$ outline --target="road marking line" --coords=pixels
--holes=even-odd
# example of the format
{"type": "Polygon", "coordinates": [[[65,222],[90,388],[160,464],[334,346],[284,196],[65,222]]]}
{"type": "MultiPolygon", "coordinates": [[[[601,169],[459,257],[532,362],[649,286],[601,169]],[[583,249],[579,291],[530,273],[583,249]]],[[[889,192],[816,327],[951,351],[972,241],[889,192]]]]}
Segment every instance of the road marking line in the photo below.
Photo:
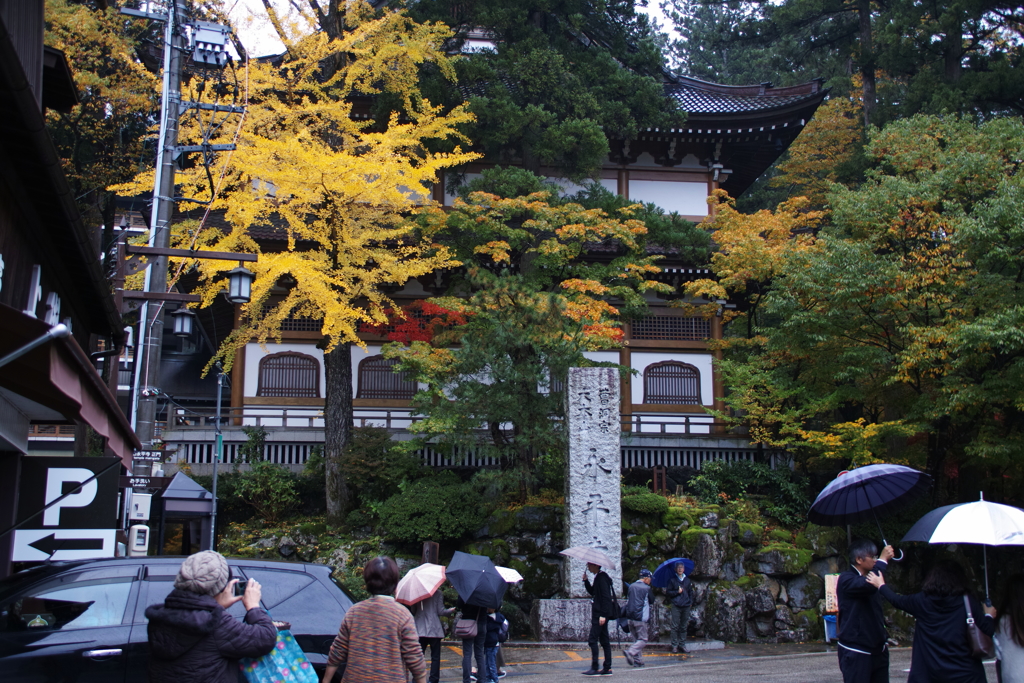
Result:
{"type": "Polygon", "coordinates": [[[452,646],[448,645],[450,646],[444,646],[446,647],[460,656],[460,657],[463,656],[463,652],[461,647],[452,646]]]}
{"type": "MultiPolygon", "coordinates": [[[[582,661],[584,658],[577,653],[573,651],[563,651],[563,653],[567,655],[571,661],[582,661]]],[[[540,663],[542,662],[537,662],[540,663]]]]}

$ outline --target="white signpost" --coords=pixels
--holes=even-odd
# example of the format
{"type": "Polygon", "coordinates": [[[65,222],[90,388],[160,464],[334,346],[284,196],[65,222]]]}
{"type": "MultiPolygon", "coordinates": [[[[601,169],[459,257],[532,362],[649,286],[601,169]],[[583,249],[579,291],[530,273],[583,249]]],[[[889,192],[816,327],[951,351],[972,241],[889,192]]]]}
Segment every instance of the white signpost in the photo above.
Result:
{"type": "Polygon", "coordinates": [[[89,559],[115,556],[118,468],[111,468],[100,476],[95,476],[113,463],[110,458],[89,457],[85,458],[27,458],[23,460],[22,487],[19,504],[19,520],[28,520],[25,525],[14,532],[12,562],[23,562],[89,559]]]}

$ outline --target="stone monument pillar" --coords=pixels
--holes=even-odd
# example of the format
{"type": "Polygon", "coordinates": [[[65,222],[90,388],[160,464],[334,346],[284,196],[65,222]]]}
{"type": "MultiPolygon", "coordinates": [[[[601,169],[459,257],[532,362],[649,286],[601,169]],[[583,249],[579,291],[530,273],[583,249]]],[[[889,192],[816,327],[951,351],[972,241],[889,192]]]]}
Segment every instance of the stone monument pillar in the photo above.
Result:
{"type": "MultiPolygon", "coordinates": [[[[616,565],[603,568],[611,576],[616,594],[621,593],[621,515],[620,500],[621,472],[620,380],[618,371],[614,367],[570,368],[566,392],[569,445],[567,464],[565,518],[565,547],[584,546],[593,547],[607,554],[616,565]]],[[[581,578],[587,563],[567,556],[564,592],[570,598],[588,598],[581,578]]]]}

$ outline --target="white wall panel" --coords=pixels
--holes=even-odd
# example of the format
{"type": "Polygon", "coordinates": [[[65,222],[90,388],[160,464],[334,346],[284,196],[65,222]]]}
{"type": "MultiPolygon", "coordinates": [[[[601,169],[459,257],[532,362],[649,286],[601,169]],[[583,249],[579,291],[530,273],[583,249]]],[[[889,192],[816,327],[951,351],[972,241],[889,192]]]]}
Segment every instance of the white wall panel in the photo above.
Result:
{"type": "Polygon", "coordinates": [[[708,212],[707,199],[708,195],[707,184],[700,182],[683,182],[636,180],[631,179],[629,183],[629,200],[646,203],[653,203],[669,212],[677,212],[684,215],[706,216],[708,212]]]}

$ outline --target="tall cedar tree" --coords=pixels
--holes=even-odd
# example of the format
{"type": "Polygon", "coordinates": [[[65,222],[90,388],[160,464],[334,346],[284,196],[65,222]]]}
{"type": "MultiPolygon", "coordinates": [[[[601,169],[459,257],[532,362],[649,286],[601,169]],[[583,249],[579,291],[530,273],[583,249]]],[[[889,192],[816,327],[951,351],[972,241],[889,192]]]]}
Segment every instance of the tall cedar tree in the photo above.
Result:
{"type": "Polygon", "coordinates": [[[646,307],[644,293],[672,291],[650,277],[657,272],[656,257],[646,254],[647,227],[632,215],[638,207],[620,209],[611,214],[560,200],[525,170],[495,170],[470,185],[471,190],[487,187],[492,192],[472,191],[449,211],[434,211],[418,217],[421,227],[449,246],[465,267],[452,275],[451,295],[433,300],[464,318],[464,325],[443,325],[432,340],[390,345],[385,354],[396,358],[428,388],[415,396],[414,405],[425,417],[412,427],[426,438],[497,457],[522,498],[539,484],[538,471],[546,470],[557,482],[563,475],[560,464],[565,450],[563,391],[569,367],[594,365],[583,352],[618,348],[621,341],[621,316],[646,307]],[[484,426],[490,443],[481,443],[476,436],[484,426]],[[596,245],[602,245],[601,254],[590,253],[596,245]]]}
{"type": "MultiPolygon", "coordinates": [[[[352,431],[351,344],[362,344],[356,333],[360,322],[383,323],[393,305],[386,293],[412,279],[456,264],[449,249],[436,243],[432,225],[414,226],[403,218],[426,200],[439,171],[474,159],[454,145],[452,153],[431,153],[425,146],[431,140],[461,139],[457,129],[473,119],[463,106],[445,112],[422,98],[418,84],[422,69],[430,68],[454,80],[454,69],[441,47],[451,33],[444,25],[418,24],[399,11],[375,12],[368,4],[348,4],[344,32],[334,39],[309,22],[288,35],[288,50],[281,63],[249,63],[244,71],[248,89],[248,109],[243,126],[221,124],[213,135],[195,119],[186,119],[181,138],[194,140],[205,132],[213,144],[237,140],[238,148],[217,171],[224,170],[223,189],[215,198],[210,210],[222,209],[231,229],[227,234],[200,228],[176,234],[183,246],[202,244],[216,250],[260,252],[251,302],[242,307],[242,325],[230,334],[214,358],[230,368],[237,349],[252,341],[280,341],[281,324],[292,317],[321,320],[327,382],[324,408],[327,512],[332,523],[340,523],[350,500],[340,459],[352,431]],[[390,95],[400,107],[383,120],[353,115],[357,100],[378,94],[390,95]],[[281,249],[263,251],[249,233],[252,226],[276,229],[287,241],[281,249]]],[[[223,273],[233,265],[222,261],[198,261],[204,307],[223,289],[223,273]]],[[[180,175],[183,195],[208,199],[211,186],[203,165],[180,175]]],[[[142,188],[151,183],[152,173],[137,178],[142,188]]],[[[189,92],[186,99],[203,97],[201,92],[189,92]]]]}
{"type": "MultiPolygon", "coordinates": [[[[879,124],[918,113],[975,112],[985,115],[1024,114],[1024,80],[1019,73],[1024,65],[1024,12],[1019,3],[1002,0],[959,0],[943,3],[923,3],[906,0],[881,4],[863,0],[787,0],[783,2],[723,3],[713,0],[695,0],[687,6],[698,4],[714,15],[743,16],[742,20],[730,27],[716,22],[691,22],[687,27],[703,32],[686,36],[690,43],[707,46],[702,52],[730,54],[737,47],[748,59],[770,48],[792,65],[819,64],[823,70],[808,75],[824,77],[828,85],[846,93],[857,80],[865,123],[879,124]]],[[[701,12],[690,10],[680,15],[701,16],[701,12]]],[[[664,4],[679,7],[680,0],[672,0],[664,4]]]]}
{"type": "Polygon", "coordinates": [[[496,47],[472,52],[458,63],[460,90],[447,92],[451,102],[467,97],[478,122],[468,132],[476,147],[491,161],[516,164],[533,172],[552,165],[565,177],[576,180],[594,175],[609,153],[608,139],[633,140],[645,129],[677,126],[683,119],[663,93],[663,57],[647,17],[637,12],[633,0],[608,2],[589,0],[512,0],[468,3],[451,0],[423,0],[410,5],[414,17],[446,22],[457,32],[452,48],[465,48],[469,32],[482,32],[496,47]]]}

